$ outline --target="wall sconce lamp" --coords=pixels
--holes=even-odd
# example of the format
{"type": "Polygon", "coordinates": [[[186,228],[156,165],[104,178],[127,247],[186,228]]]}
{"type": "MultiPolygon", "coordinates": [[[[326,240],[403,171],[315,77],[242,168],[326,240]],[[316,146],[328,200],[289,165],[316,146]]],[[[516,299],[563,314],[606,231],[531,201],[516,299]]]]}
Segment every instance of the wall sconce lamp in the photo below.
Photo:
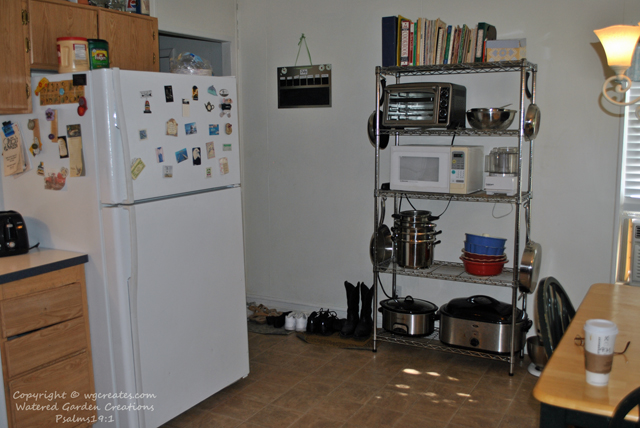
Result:
{"type": "MultiPolygon", "coordinates": [[[[640,102],[640,97],[632,101],[626,102],[617,101],[611,98],[607,93],[607,86],[613,81],[619,82],[615,87],[616,92],[623,94],[629,90],[631,86],[631,79],[624,74],[631,65],[636,46],[640,37],[640,22],[639,26],[623,25],[616,25],[600,29],[594,31],[602,44],[606,55],[608,64],[614,71],[617,74],[605,80],[602,91],[605,98],[610,102],[619,106],[626,106],[635,104],[640,102]],[[623,89],[622,80],[627,81],[623,89]]],[[[636,109],[636,115],[640,120],[640,104],[636,109]]]]}

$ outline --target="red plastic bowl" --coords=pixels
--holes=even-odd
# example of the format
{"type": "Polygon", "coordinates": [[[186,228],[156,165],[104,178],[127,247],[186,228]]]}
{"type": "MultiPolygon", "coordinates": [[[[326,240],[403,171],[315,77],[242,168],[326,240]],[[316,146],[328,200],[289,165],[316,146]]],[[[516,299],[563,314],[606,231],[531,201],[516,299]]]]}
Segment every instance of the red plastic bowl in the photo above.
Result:
{"type": "Polygon", "coordinates": [[[473,253],[468,251],[462,250],[464,257],[475,260],[480,261],[494,262],[499,261],[506,260],[506,254],[496,255],[490,255],[473,253]]]}
{"type": "Polygon", "coordinates": [[[502,271],[504,266],[507,262],[507,260],[495,262],[489,262],[477,261],[469,259],[463,256],[459,257],[463,262],[466,272],[473,275],[478,276],[494,276],[500,274],[502,271]]]}

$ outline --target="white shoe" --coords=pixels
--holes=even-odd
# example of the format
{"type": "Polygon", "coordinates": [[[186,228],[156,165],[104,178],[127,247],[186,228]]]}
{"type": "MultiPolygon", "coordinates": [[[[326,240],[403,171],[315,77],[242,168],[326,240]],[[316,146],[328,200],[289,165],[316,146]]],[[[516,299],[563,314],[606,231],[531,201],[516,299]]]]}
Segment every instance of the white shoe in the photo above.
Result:
{"type": "Polygon", "coordinates": [[[296,329],[296,317],[295,319],[296,314],[295,312],[291,312],[287,316],[286,315],[284,328],[288,331],[292,331],[296,329]]]}
{"type": "Polygon", "coordinates": [[[305,314],[303,313],[298,313],[296,314],[295,325],[295,330],[299,332],[305,332],[307,327],[307,319],[305,314]]]}

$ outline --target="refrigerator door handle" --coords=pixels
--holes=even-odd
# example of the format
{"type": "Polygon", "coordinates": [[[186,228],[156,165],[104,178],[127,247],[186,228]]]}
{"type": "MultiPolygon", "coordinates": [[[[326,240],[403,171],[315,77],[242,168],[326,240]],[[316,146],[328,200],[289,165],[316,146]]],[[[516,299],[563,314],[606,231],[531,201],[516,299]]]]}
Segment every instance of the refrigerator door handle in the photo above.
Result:
{"type": "Polygon", "coordinates": [[[122,100],[123,99],[122,94],[120,74],[120,68],[113,68],[113,82],[116,95],[116,126],[120,131],[124,163],[126,194],[127,192],[126,198],[123,203],[134,203],[133,186],[133,181],[130,173],[131,167],[131,158],[129,148],[129,142],[126,124],[126,119],[125,112],[122,100]]]}
{"type": "MultiPolygon", "coordinates": [[[[129,308],[131,316],[131,326],[134,366],[136,390],[138,394],[136,399],[139,408],[144,408],[143,390],[138,329],[138,306],[137,302],[138,292],[138,248],[136,224],[136,210],[134,205],[130,206],[123,206],[129,213],[130,240],[131,256],[131,275],[128,280],[129,308]]],[[[145,419],[145,412],[141,411],[138,414],[139,428],[146,428],[145,419]]]]}

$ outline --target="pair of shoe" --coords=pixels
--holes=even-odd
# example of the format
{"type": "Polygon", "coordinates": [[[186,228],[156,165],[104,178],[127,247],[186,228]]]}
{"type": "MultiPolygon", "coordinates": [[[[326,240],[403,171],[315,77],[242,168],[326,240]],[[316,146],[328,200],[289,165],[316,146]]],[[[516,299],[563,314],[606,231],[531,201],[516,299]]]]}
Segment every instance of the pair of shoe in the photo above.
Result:
{"type": "Polygon", "coordinates": [[[292,311],[284,312],[280,312],[273,310],[266,318],[267,325],[271,325],[275,328],[282,328],[285,324],[286,318],[292,311]]]}
{"type": "Polygon", "coordinates": [[[289,312],[286,316],[285,320],[284,325],[285,330],[290,331],[294,331],[303,332],[306,330],[307,320],[306,314],[302,312],[289,312]]]}
{"type": "Polygon", "coordinates": [[[321,308],[320,311],[315,311],[311,313],[307,320],[307,325],[306,332],[312,334],[330,335],[337,331],[341,331],[345,321],[344,319],[339,319],[335,311],[330,311],[329,309],[325,310],[321,308]]]}
{"type": "Polygon", "coordinates": [[[247,305],[247,312],[252,311],[253,313],[247,317],[248,319],[253,322],[260,324],[266,324],[273,325],[276,323],[276,319],[282,318],[282,323],[280,326],[281,328],[284,323],[284,318],[283,313],[274,309],[270,309],[265,306],[261,304],[256,306],[254,302],[252,302],[247,305]]]}
{"type": "Polygon", "coordinates": [[[356,287],[346,281],[344,283],[346,291],[348,306],[346,322],[340,332],[341,337],[367,338],[372,332],[373,327],[372,306],[374,290],[373,285],[370,289],[363,283],[358,282],[356,287]],[[359,315],[359,301],[362,300],[362,309],[359,315]]]}

